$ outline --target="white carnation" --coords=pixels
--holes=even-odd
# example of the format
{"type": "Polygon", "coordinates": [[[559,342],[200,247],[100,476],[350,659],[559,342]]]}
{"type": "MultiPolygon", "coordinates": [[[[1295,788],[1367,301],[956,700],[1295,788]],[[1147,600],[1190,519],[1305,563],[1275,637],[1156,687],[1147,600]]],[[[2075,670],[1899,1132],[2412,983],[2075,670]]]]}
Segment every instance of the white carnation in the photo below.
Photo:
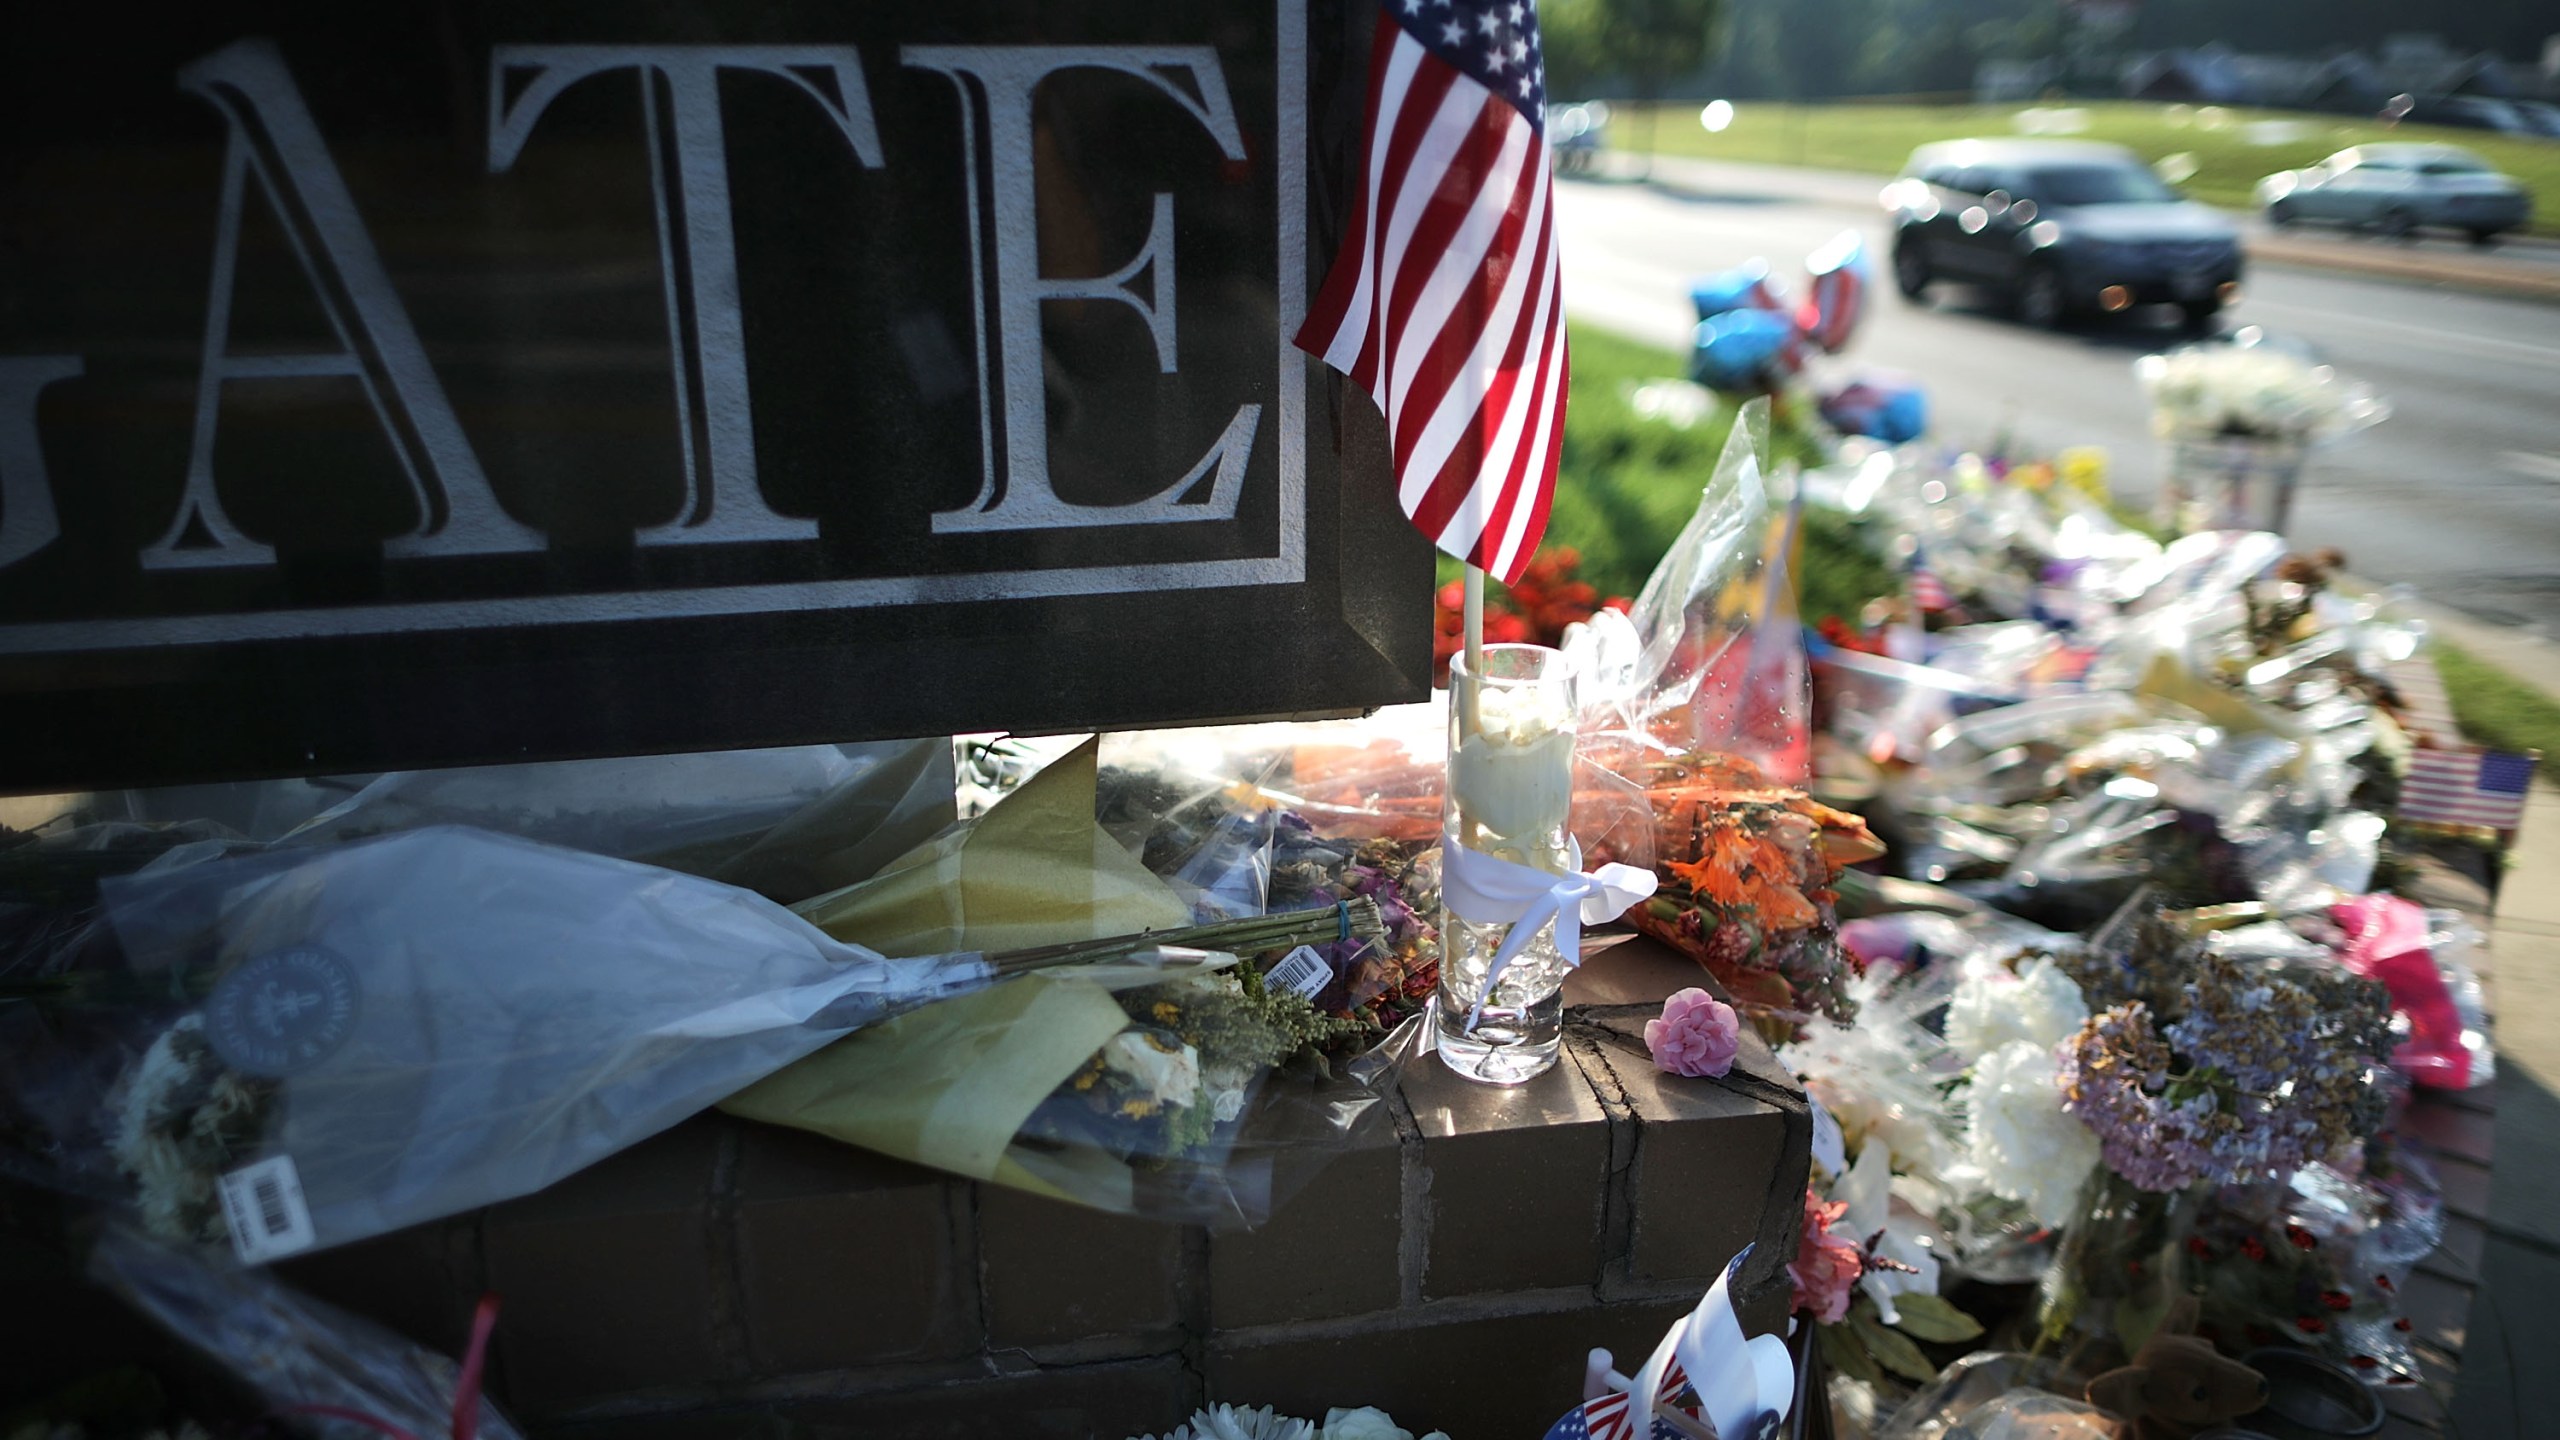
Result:
{"type": "Polygon", "coordinates": [[[2088,1127],[2064,1111],[2057,1065],[2049,1045],[2019,1039],[1986,1054],[1975,1064],[1967,1097],[1969,1159],[1995,1193],[2026,1205],[2043,1225],[2058,1226],[2071,1221],[2084,1180],[2100,1159],[2100,1143],[2088,1127]]]}
{"type": "Polygon", "coordinates": [[[1105,1066],[1129,1079],[1159,1104],[1188,1107],[1200,1103],[1201,1079],[1197,1049],[1186,1043],[1175,1042],[1178,1048],[1168,1048],[1164,1040],[1148,1030],[1132,1029],[1120,1032],[1106,1045],[1103,1055],[1105,1066]]]}
{"type": "Polygon", "coordinates": [[[1949,1003],[1944,1035],[1951,1049],[1975,1060],[2012,1043],[2027,1042],[2047,1048],[2078,1032],[2090,1014],[2080,988],[2048,958],[2040,958],[2015,977],[1994,966],[1965,977],[1949,1003]]]}

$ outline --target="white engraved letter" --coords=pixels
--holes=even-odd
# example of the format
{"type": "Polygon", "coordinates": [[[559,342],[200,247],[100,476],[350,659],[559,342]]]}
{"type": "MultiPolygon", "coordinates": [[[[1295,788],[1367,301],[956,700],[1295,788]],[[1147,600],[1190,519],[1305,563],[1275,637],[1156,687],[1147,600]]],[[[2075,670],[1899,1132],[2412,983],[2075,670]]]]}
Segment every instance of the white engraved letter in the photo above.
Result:
{"type": "Polygon", "coordinates": [[[230,523],[216,492],[212,465],[224,383],[315,376],[351,377],[359,382],[398,460],[417,508],[417,529],[383,544],[387,556],[448,556],[541,550],[545,538],[507,515],[492,494],[331,157],[277,49],[265,40],[242,40],[180,70],[179,86],[219,109],[228,127],[213,267],[185,492],[175,519],[164,537],[141,553],[145,567],[259,565],[273,562],[273,548],[245,536],[230,523]],[[254,174],[342,348],[330,353],[238,356],[227,353],[246,179],[254,174]],[[182,544],[198,529],[210,544],[182,544]]]}
{"type": "Polygon", "coordinates": [[[0,357],[0,568],[6,568],[51,543],[60,534],[58,516],[47,473],[36,423],[37,401],[42,390],[53,382],[83,374],[83,361],[77,356],[0,357]]]}
{"type": "Polygon", "coordinates": [[[977,326],[984,475],[979,495],[968,507],[934,515],[935,532],[1041,529],[1233,518],[1262,407],[1244,404],[1197,466],[1153,497],[1122,505],[1076,505],[1057,496],[1050,478],[1041,327],[1041,302],[1054,299],[1116,300],[1137,311],[1149,328],[1163,374],[1177,371],[1173,197],[1156,194],[1147,241],[1124,265],[1104,276],[1053,278],[1040,274],[1034,183],[1033,91],[1050,74],[1070,68],[1102,68],[1137,77],[1165,93],[1206,128],[1229,160],[1247,155],[1215,51],[1207,46],[924,47],[902,50],[904,65],[947,74],[961,92],[963,152],[972,172],[969,209],[972,268],[981,307],[989,290],[983,231],[993,230],[995,324],[977,326]],[[1180,502],[1215,467],[1207,503],[1180,502]],[[1149,299],[1131,287],[1141,272],[1150,272],[1149,299]],[[1004,427],[1001,463],[992,431],[999,413],[1004,427]],[[986,163],[980,167],[977,125],[986,125],[986,163]],[[999,354],[993,383],[988,374],[990,340],[999,354]],[[1186,70],[1197,92],[1176,80],[1186,70]]]}
{"type": "Polygon", "coordinates": [[[786,80],[808,94],[825,111],[865,167],[885,165],[856,50],[841,46],[508,45],[493,51],[489,164],[494,174],[510,169],[543,111],[567,87],[592,75],[637,70],[659,232],[685,487],[676,522],[643,534],[660,541],[705,543],[810,539],[820,532],[815,520],[779,516],[764,503],[758,484],[718,75],[721,70],[749,70],[786,80]]]}

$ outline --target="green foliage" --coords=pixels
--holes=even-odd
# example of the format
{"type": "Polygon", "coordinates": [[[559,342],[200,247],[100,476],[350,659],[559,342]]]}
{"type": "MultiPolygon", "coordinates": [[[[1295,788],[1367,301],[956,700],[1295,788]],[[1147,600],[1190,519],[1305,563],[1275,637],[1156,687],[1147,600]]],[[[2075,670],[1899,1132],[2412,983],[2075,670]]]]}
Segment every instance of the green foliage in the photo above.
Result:
{"type": "Polygon", "coordinates": [[[1808,506],[1802,518],[1802,539],[1796,574],[1799,614],[1810,623],[1832,615],[1855,625],[1864,607],[1873,599],[1897,593],[1901,582],[1880,555],[1881,538],[1874,523],[1835,511],[1808,506]]]}
{"type": "MultiPolygon", "coordinates": [[[[1635,414],[1631,396],[1642,383],[1683,378],[1683,360],[1670,352],[1577,325],[1571,332],[1573,383],[1547,544],[1573,547],[1583,555],[1578,577],[1608,595],[1635,596],[1694,510],[1730,431],[1734,412],[1728,404],[1690,429],[1635,414]]],[[[1773,426],[1773,463],[1814,459],[1814,443],[1799,430],[1773,426]]]]}
{"type": "Polygon", "coordinates": [[[1671,80],[1702,68],[1721,42],[1723,0],[1554,0],[1540,11],[1541,37],[1551,64],[1557,56],[1556,40],[1563,38],[1563,56],[1586,77],[1606,75],[1624,78],[1639,98],[1659,97],[1671,80]]]}
{"type": "Polygon", "coordinates": [[[1960,1343],[1980,1338],[1985,1328],[1975,1319],[1939,1295],[1920,1292],[1907,1292],[1895,1296],[1899,1328],[1917,1339],[1932,1343],[1960,1343]]]}
{"type": "Polygon", "coordinates": [[[1833,1370],[1866,1383],[1881,1386],[1887,1382],[1884,1372],[1846,1324],[1816,1326],[1816,1335],[1826,1362],[1833,1370]]]}
{"type": "MultiPolygon", "coordinates": [[[[2192,157],[2197,169],[2181,188],[2198,200],[2245,209],[2257,180],[2274,171],[2304,167],[2348,145],[2386,141],[2445,143],[2466,148],[2525,184],[2535,195],[2534,231],[2560,234],[2560,146],[2547,139],[2417,125],[2388,128],[2374,122],[2324,114],[2234,109],[2207,116],[2193,108],[2130,101],[2070,102],[2089,115],[2090,127],[2078,137],[2127,145],[2151,163],[2173,154],[2192,157]],[[2252,138],[2251,125],[2271,121],[2294,128],[2294,136],[2269,145],[2252,138]]],[[[1659,153],[1892,174],[1923,142],[2012,134],[2019,105],[1801,104],[1739,103],[1729,129],[1712,135],[1698,127],[1691,104],[1665,105],[1658,135],[1659,153]]],[[[1641,144],[1647,129],[1640,109],[1626,108],[1611,125],[1621,144],[1641,144]]]]}
{"type": "Polygon", "coordinates": [[[1938,1369],[1907,1335],[1883,1324],[1871,1300],[1862,1295],[1851,1310],[1846,1323],[1855,1336],[1877,1363],[1885,1369],[1915,1382],[1924,1383],[1935,1377],[1938,1369]]]}
{"type": "Polygon", "coordinates": [[[2466,737],[2480,744],[2507,751],[2541,750],[2546,756],[2560,757],[2560,703],[2547,693],[2452,645],[2438,642],[2430,647],[2459,725],[2466,737]]]}

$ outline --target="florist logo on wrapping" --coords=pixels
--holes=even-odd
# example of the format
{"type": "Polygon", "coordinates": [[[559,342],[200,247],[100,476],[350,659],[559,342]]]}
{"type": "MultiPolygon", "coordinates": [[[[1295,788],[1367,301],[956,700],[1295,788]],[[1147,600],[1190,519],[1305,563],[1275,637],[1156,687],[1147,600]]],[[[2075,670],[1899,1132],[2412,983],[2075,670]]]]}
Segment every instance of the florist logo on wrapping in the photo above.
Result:
{"type": "Polygon", "coordinates": [[[207,1037],[224,1060],[242,1072],[280,1078],[312,1068],[336,1052],[352,1032],[359,1009],[360,986],[352,965],[330,950],[308,945],[268,952],[246,962],[216,983],[204,1010],[207,1037]]]}

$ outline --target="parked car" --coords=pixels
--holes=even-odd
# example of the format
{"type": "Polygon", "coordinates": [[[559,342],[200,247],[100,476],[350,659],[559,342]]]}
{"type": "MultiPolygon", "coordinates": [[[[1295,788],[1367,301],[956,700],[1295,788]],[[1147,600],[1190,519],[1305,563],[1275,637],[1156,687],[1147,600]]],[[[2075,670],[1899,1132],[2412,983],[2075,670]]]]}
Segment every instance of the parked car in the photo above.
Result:
{"type": "Polygon", "coordinates": [[[1596,168],[1599,155],[1605,148],[1609,109],[1605,102],[1594,101],[1562,107],[1551,112],[1547,132],[1557,173],[1568,175],[1589,173],[1596,168]]]}
{"type": "Polygon", "coordinates": [[[2057,326],[2079,311],[2122,312],[2140,304],[2175,303],[2192,325],[2201,326],[2237,296],[2242,266],[2238,227],[2227,215],[2182,197],[2128,149],[2087,141],[1990,139],[1943,142],[1919,147],[1884,197],[1894,215],[1893,266],[1901,293],[1916,300],[1937,280],[1982,284],[2008,292],[2021,319],[2040,326],[2057,326]]]}
{"type": "Polygon", "coordinates": [[[2269,222],[2281,227],[2304,219],[2372,227],[2389,236],[2405,237],[2429,225],[2462,230],[2481,243],[2526,223],[2532,211],[2529,191],[2470,152],[2446,144],[2369,144],[2342,150],[2309,168],[2272,174],[2259,181],[2255,195],[2269,222]]]}
{"type": "Polygon", "coordinates": [[[2560,105],[2538,100],[2513,100],[2508,102],[2540,136],[2560,138],[2560,105]]]}

